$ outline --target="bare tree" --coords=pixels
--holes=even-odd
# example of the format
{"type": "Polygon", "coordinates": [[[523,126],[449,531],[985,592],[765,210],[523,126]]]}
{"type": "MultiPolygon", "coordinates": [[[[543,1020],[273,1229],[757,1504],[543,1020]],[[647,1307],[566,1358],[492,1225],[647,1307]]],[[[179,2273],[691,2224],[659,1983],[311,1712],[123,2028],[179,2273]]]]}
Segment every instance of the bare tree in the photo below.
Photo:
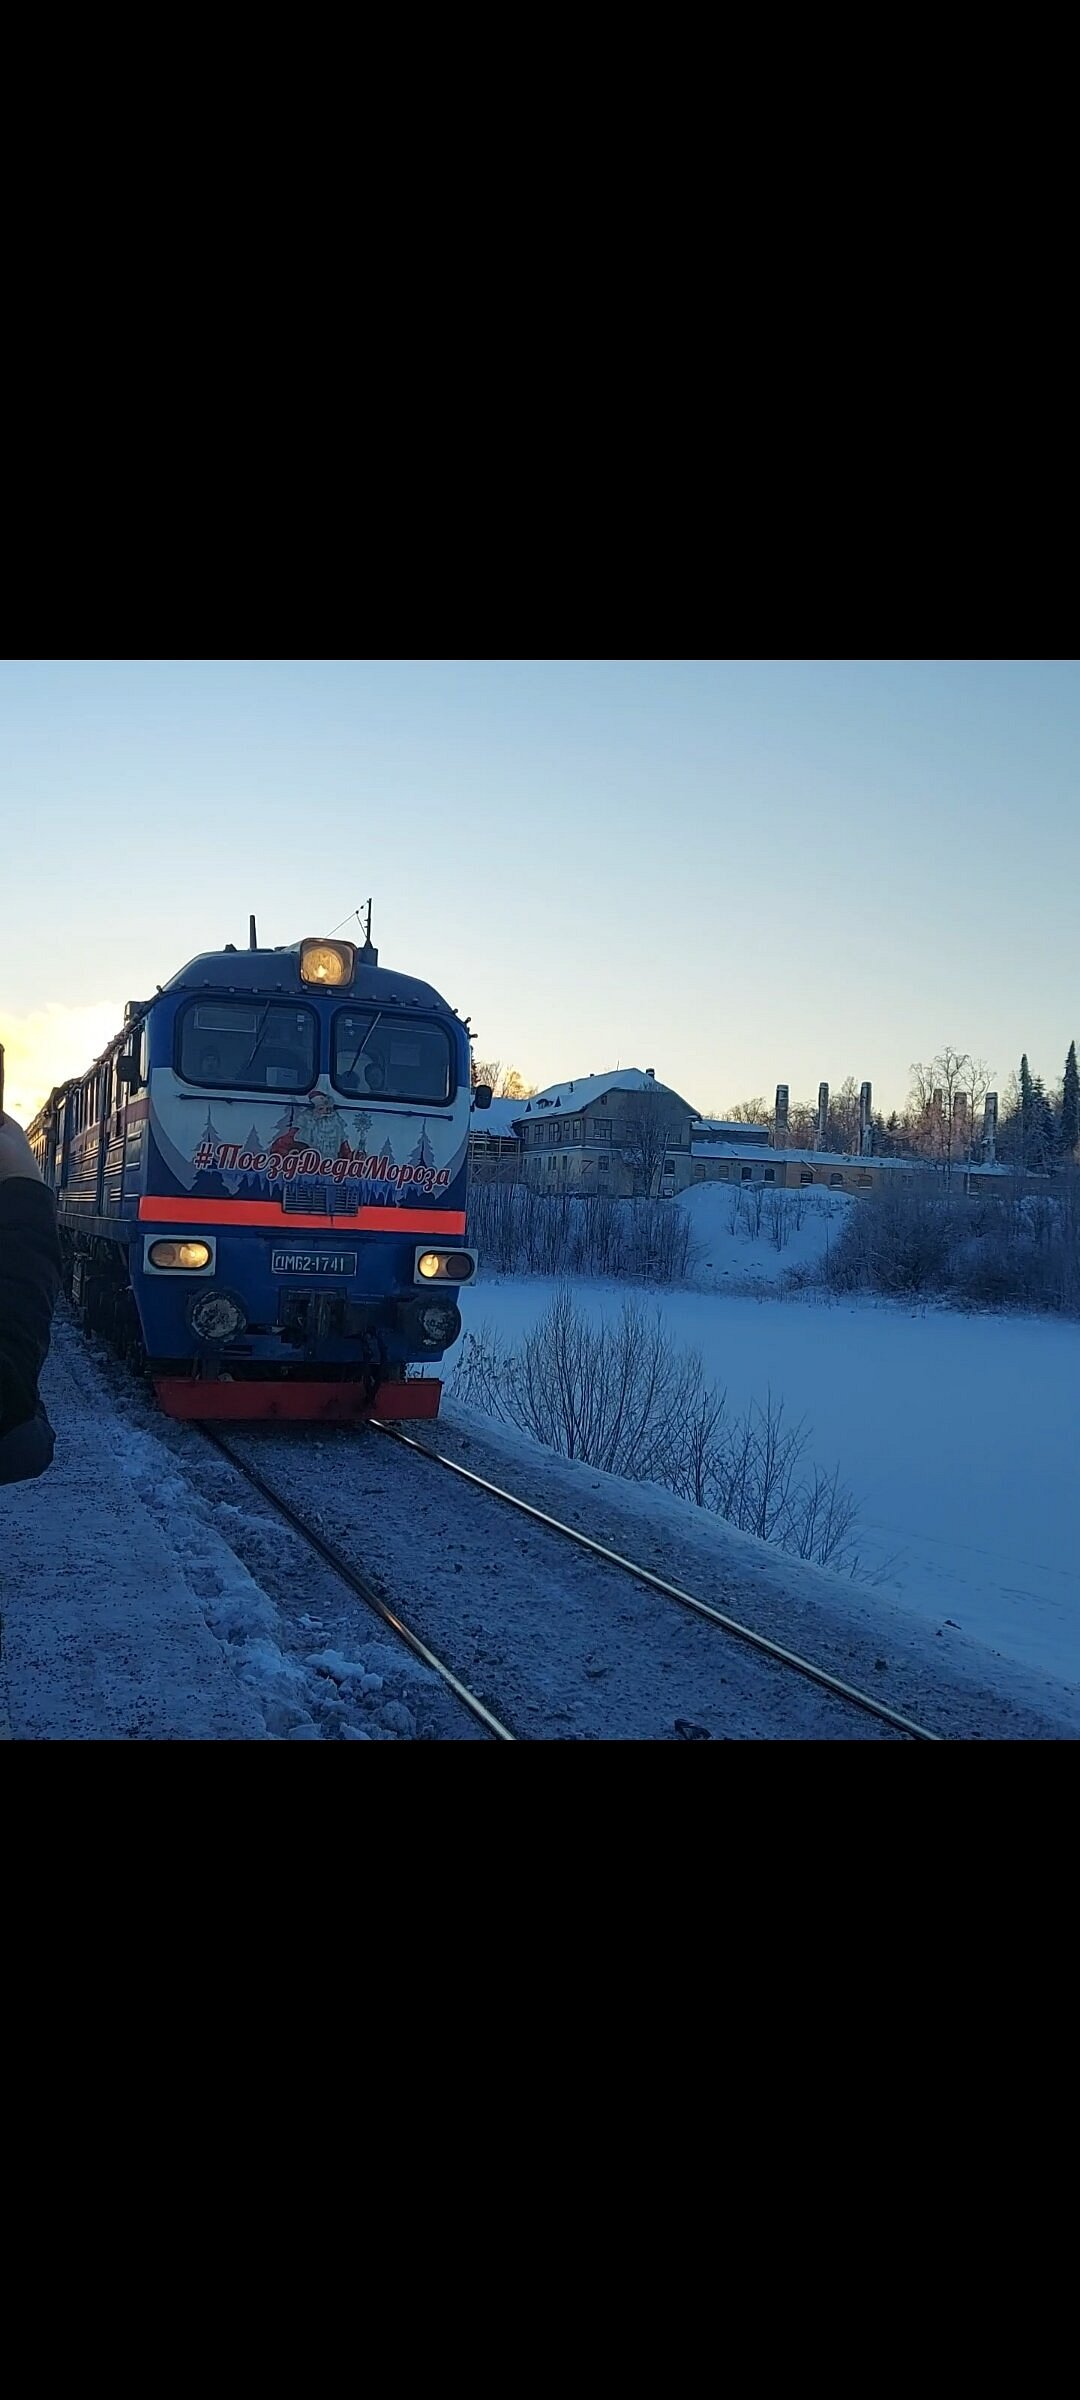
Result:
{"type": "Polygon", "coordinates": [[[970,1076],[985,1071],[982,1061],[975,1071],[971,1057],[946,1044],[927,1067],[918,1061],[912,1064],[911,1108],[916,1128],[916,1145],[921,1152],[941,1164],[949,1181],[955,1161],[960,1137],[956,1105],[958,1097],[968,1095],[970,1076]]]}
{"type": "Polygon", "coordinates": [[[966,1073],[961,1087],[964,1096],[966,1124],[965,1128],[964,1163],[969,1166],[981,1140],[981,1113],[993,1081],[993,1071],[983,1059],[968,1058],[966,1073]]]}
{"type": "Polygon", "coordinates": [[[756,1126],[768,1127],[772,1120],[772,1112],[764,1097],[758,1096],[747,1100],[738,1102],[731,1106],[720,1121],[725,1122],[750,1124],[756,1126]]]}
{"type": "Polygon", "coordinates": [[[501,1060],[483,1061],[473,1057],[471,1078],[473,1089],[479,1084],[488,1084],[495,1097],[526,1098],[532,1096],[539,1087],[526,1083],[517,1069],[511,1065],[504,1066],[501,1060]]]}
{"type": "Polygon", "coordinates": [[[669,1144],[686,1125],[686,1114],[673,1097],[661,1091],[646,1091],[632,1095],[618,1127],[618,1153],[631,1174],[635,1196],[653,1196],[658,1190],[665,1155],[669,1144]]]}
{"type": "Polygon", "coordinates": [[[788,1146],[794,1149],[809,1150],[815,1146],[817,1123],[817,1113],[816,1104],[797,1102],[789,1105],[788,1126],[788,1146]]]}
{"type": "Polygon", "coordinates": [[[849,1074],[839,1088],[830,1095],[825,1148],[841,1154],[854,1153],[858,1150],[860,1123],[860,1106],[858,1086],[855,1077],[849,1074]]]}

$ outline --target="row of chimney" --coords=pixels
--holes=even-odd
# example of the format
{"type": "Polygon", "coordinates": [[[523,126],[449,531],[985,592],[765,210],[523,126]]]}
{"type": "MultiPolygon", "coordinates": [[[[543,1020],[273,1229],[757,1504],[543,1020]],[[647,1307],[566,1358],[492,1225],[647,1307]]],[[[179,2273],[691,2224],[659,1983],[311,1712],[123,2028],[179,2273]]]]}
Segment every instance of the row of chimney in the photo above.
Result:
{"type": "MultiPolygon", "coordinates": [[[[866,1080],[860,1087],[859,1110],[859,1155],[870,1155],[873,1144],[872,1106],[872,1084],[866,1080]]],[[[991,1092],[986,1095],[981,1143],[983,1154],[988,1163],[994,1162],[997,1128],[998,1094],[991,1092]]],[[[787,1147],[789,1108],[789,1086],[780,1083],[775,1089],[774,1144],[777,1148],[787,1147]]],[[[829,1107],[829,1085],[823,1081],[818,1087],[818,1106],[814,1145],[817,1150],[825,1149],[829,1107]]],[[[954,1141],[958,1149],[963,1149],[967,1131],[967,1095],[959,1091],[953,1098],[952,1112],[954,1141]]],[[[944,1114],[944,1093],[939,1089],[932,1094],[931,1114],[940,1127],[944,1114]]]]}

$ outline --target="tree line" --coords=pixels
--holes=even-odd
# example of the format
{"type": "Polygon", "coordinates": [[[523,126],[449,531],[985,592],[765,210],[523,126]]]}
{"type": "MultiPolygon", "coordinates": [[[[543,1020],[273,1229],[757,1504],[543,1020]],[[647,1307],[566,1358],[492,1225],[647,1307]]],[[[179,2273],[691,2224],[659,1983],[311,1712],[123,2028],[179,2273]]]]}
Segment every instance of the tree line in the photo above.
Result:
{"type": "MultiPolygon", "coordinates": [[[[982,1158],[985,1099],[993,1087],[993,1072],[984,1060],[946,1044],[929,1063],[912,1062],[908,1105],[901,1111],[871,1113],[871,1149],[875,1155],[922,1157],[948,1170],[982,1158]]],[[[1041,1075],[1032,1075],[1026,1052],[1000,1098],[995,1143],[995,1158],[1029,1172],[1047,1172],[1080,1158],[1080,1085],[1075,1040],[1070,1042],[1060,1083],[1048,1092],[1041,1075]]],[[[823,1148],[843,1155],[858,1151],[860,1132],[859,1084],[850,1074],[829,1096],[823,1148]]],[[[813,1149],[818,1138],[818,1110],[815,1102],[790,1103],[785,1147],[813,1149]]],[[[727,1120],[773,1128],[774,1108],[760,1095],[736,1103],[725,1112],[727,1120]]]]}

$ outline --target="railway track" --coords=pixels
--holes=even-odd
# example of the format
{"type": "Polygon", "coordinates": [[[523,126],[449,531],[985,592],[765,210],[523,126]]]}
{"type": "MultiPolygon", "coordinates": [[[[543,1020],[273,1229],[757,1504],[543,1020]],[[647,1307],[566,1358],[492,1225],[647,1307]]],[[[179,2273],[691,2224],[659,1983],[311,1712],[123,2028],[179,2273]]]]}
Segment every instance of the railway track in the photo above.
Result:
{"type": "Polygon", "coordinates": [[[520,1498],[390,1424],[374,1418],[368,1421],[379,1434],[415,1452],[618,1569],[672,1602],[716,1625],[720,1629],[913,1740],[937,1742],[943,1737],[722,1612],[711,1605],[520,1498]]]}
{"type": "MultiPolygon", "coordinates": [[[[731,1617],[689,1591],[642,1566],[393,1426],[372,1418],[367,1425],[385,1440],[421,1454],[432,1465],[457,1477],[499,1505],[518,1513],[630,1578],[669,1604],[715,1627],[717,1631],[825,1691],[841,1705],[862,1712],[904,1739],[934,1742],[944,1738],[880,1700],[731,1617]]],[[[389,1604],[371,1581],[210,1425],[198,1429],[348,1586],[443,1683],[494,1740],[519,1738],[389,1604]]]]}
{"type": "Polygon", "coordinates": [[[397,1636],[423,1664],[437,1675],[452,1693],[496,1740],[513,1741],[516,1737],[454,1673],[452,1669],[387,1604],[373,1583],[367,1578],[292,1507],[291,1503],[224,1441],[211,1425],[202,1422],[196,1429],[288,1523],[293,1531],[300,1536],[397,1636]]]}

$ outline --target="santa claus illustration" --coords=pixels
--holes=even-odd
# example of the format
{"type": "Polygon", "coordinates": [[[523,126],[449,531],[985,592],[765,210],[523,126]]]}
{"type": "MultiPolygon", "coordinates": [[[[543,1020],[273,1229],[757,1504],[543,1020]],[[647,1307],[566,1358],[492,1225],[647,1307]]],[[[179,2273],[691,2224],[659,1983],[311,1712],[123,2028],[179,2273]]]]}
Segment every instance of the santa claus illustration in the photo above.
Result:
{"type": "Polygon", "coordinates": [[[296,1149],[318,1151],[320,1158],[337,1158],[346,1150],[362,1146],[371,1120],[364,1112],[349,1111],[347,1118],[324,1091],[316,1090],[309,1099],[291,1106],[270,1147],[280,1157],[296,1149]]]}

